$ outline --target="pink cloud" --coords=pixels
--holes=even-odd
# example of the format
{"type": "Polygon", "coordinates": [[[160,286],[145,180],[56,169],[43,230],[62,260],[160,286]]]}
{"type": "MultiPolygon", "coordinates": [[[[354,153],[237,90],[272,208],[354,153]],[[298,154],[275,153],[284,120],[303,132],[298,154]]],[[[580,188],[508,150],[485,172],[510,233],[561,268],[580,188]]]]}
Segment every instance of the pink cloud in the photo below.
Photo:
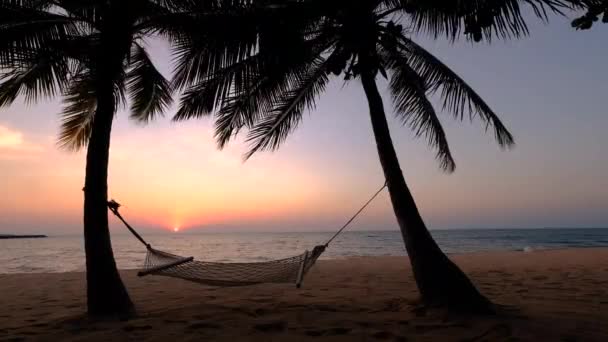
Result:
{"type": "Polygon", "coordinates": [[[44,150],[42,146],[33,142],[26,140],[24,134],[17,130],[12,129],[6,126],[0,125],[0,159],[20,159],[30,157],[44,150]]]}

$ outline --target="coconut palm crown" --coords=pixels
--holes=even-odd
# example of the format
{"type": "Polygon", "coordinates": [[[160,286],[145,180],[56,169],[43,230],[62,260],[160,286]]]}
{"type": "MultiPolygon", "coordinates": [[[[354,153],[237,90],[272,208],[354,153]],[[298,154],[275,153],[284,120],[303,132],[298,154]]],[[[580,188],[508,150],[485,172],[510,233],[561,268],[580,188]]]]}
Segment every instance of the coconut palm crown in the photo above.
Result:
{"type": "Polygon", "coordinates": [[[402,123],[412,129],[416,136],[425,137],[435,151],[440,167],[449,172],[456,169],[438,109],[458,120],[466,118],[481,121],[483,127],[490,130],[500,146],[506,148],[514,144],[513,137],[490,106],[458,75],[414,40],[417,34],[446,37],[451,40],[464,38],[474,41],[515,38],[529,33],[522,12],[525,5],[540,19],[548,19],[548,13],[584,6],[576,1],[546,0],[461,1],[417,0],[303,0],[299,1],[259,1],[232,13],[233,21],[227,20],[217,29],[226,31],[231,38],[211,43],[197,28],[197,19],[185,20],[174,50],[178,59],[175,81],[176,87],[185,89],[175,121],[214,115],[215,133],[219,146],[223,147],[240,132],[245,132],[250,148],[244,157],[248,158],[260,151],[277,149],[302,120],[305,110],[315,108],[315,103],[333,77],[361,83],[368,100],[373,132],[396,218],[399,224],[421,297],[426,304],[441,305],[477,312],[492,311],[491,303],[481,294],[459,268],[446,257],[429,233],[405,181],[391,138],[382,99],[376,83],[379,77],[386,78],[395,113],[402,123]],[[430,99],[433,95],[439,99],[440,108],[435,108],[430,99]],[[246,23],[244,30],[235,30],[236,22],[246,23]]]}
{"type": "Polygon", "coordinates": [[[132,312],[132,304],[117,272],[109,236],[107,210],[107,177],[111,126],[118,108],[130,103],[130,117],[137,122],[146,122],[162,114],[172,102],[171,84],[155,67],[146,50],[145,40],[153,30],[155,19],[170,13],[172,7],[168,1],[142,0],[38,0],[0,0],[0,107],[9,106],[21,96],[28,102],[36,102],[43,99],[63,98],[64,107],[61,116],[61,130],[59,136],[59,146],[75,151],[87,146],[87,160],[84,193],[84,226],[87,275],[88,311],[94,315],[132,312]]]}

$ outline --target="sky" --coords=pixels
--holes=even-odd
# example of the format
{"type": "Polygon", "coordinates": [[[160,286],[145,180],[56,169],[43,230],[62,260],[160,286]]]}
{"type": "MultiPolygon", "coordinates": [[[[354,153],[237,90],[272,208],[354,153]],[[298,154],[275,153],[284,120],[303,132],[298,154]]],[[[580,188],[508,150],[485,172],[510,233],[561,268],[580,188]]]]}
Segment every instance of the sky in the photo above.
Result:
{"type": "MultiPolygon", "coordinates": [[[[381,82],[392,133],[404,174],[425,220],[430,229],[483,228],[608,227],[608,155],[607,114],[608,78],[606,25],[596,24],[592,31],[573,31],[567,18],[553,18],[549,24],[531,22],[531,36],[520,40],[479,43],[435,41],[421,36],[415,39],[463,77],[492,107],[515,136],[516,148],[503,152],[480,122],[454,121],[447,112],[441,115],[458,167],[452,175],[441,171],[427,143],[395,120],[385,82],[381,82]]],[[[143,231],[203,231],[207,230],[316,231],[337,229],[384,182],[373,139],[365,97],[359,83],[336,79],[319,99],[317,108],[309,113],[279,151],[261,153],[243,163],[246,146],[241,139],[219,152],[213,139],[213,125],[209,119],[177,123],[171,122],[172,108],[165,117],[145,126],[128,121],[126,111],[119,112],[112,134],[109,187],[110,197],[124,204],[122,214],[143,231]]],[[[57,147],[61,101],[57,99],[32,105],[19,100],[12,107],[0,109],[0,233],[72,234],[81,232],[84,171],[84,152],[67,152],[57,147]]],[[[375,201],[354,224],[353,230],[398,230],[386,192],[375,201]]],[[[157,65],[167,74],[171,69],[170,53],[161,41],[147,42],[157,65]]],[[[114,218],[110,220],[113,231],[122,229],[114,218]]]]}

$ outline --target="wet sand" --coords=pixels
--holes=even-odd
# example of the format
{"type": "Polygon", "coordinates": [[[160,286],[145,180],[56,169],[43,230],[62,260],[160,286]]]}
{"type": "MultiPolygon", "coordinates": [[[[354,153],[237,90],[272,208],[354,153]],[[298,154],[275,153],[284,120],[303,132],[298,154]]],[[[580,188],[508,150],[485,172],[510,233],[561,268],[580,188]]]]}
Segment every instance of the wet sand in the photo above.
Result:
{"type": "Polygon", "coordinates": [[[123,278],[137,306],[138,317],[126,320],[91,321],[82,315],[85,309],[85,275],[81,273],[23,274],[0,275],[0,340],[85,341],[116,341],[139,340],[162,341],[301,341],[608,341],[608,248],[523,252],[492,252],[451,256],[471,277],[480,290],[496,303],[508,306],[504,315],[493,317],[466,317],[452,315],[444,312],[419,310],[416,304],[417,293],[407,259],[402,257],[361,257],[317,262],[299,290],[290,285],[262,285],[239,288],[216,288],[203,286],[176,279],[153,276],[138,278],[133,271],[123,271],[123,278]]]}

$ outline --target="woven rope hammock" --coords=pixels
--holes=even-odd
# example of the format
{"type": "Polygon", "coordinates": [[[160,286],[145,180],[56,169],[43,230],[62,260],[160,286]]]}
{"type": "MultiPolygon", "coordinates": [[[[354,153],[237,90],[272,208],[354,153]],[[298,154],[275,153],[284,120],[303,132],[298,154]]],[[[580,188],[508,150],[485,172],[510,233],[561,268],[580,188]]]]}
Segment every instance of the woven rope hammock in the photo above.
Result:
{"type": "Polygon", "coordinates": [[[306,251],[299,255],[283,259],[264,262],[240,263],[227,263],[200,261],[190,257],[184,257],[155,249],[141,237],[137,231],[126,222],[119,212],[120,204],[113,200],[108,202],[108,206],[111,212],[119,218],[127,228],[148,249],[144,265],[138,276],[157,275],[178,278],[206,285],[227,287],[234,286],[244,286],[265,283],[294,283],[299,289],[304,277],[317,260],[335,238],[354,221],[357,216],[378,196],[387,185],[386,183],[324,244],[315,246],[311,251],[306,251]]]}

